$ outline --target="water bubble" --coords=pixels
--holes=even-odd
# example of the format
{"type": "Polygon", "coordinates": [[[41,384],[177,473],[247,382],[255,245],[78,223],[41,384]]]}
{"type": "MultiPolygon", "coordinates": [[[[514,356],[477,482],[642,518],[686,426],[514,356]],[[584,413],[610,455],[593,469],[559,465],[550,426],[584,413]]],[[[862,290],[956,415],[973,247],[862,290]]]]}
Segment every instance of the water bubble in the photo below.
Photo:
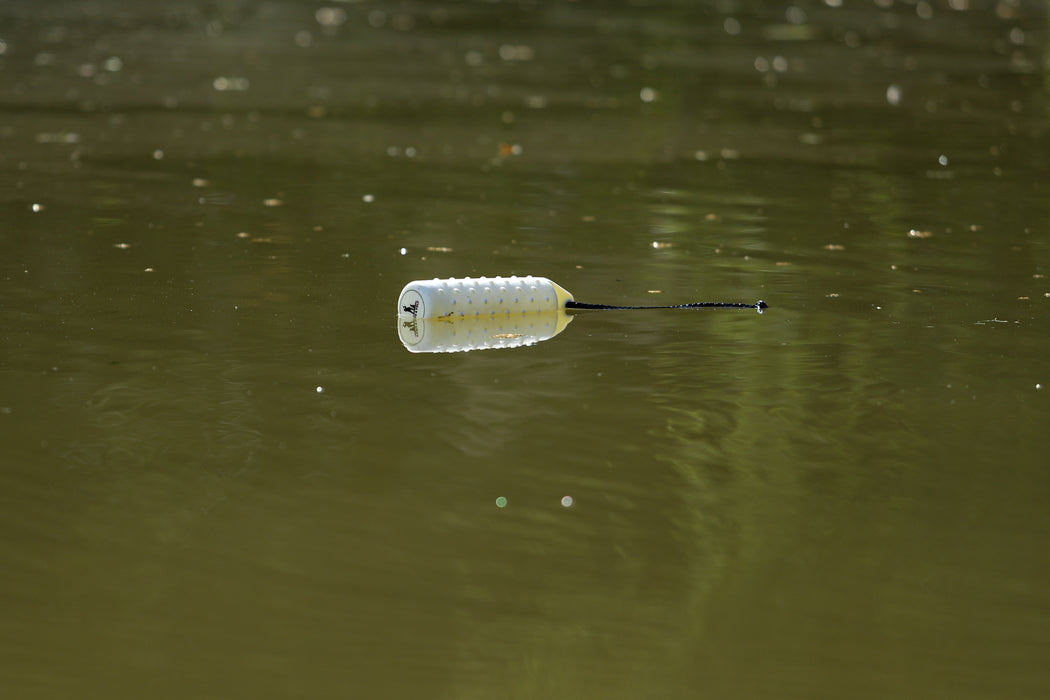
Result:
{"type": "Polygon", "coordinates": [[[561,501],[561,505],[566,508],[572,507],[574,503],[573,497],[567,495],[562,497],[561,501]]]}
{"type": "Polygon", "coordinates": [[[316,388],[316,392],[319,394],[324,392],[324,387],[322,386],[317,386],[316,388]]]}
{"type": "Polygon", "coordinates": [[[507,498],[501,496],[496,499],[496,504],[498,508],[504,508],[507,504],[507,498]]]}
{"type": "Polygon", "coordinates": [[[805,12],[802,8],[795,6],[789,6],[785,13],[785,17],[789,23],[798,25],[806,23],[807,16],[805,12]]]}
{"type": "Polygon", "coordinates": [[[376,9],[370,12],[367,18],[368,24],[373,28],[378,29],[384,27],[387,22],[387,14],[381,10],[376,9]]]}

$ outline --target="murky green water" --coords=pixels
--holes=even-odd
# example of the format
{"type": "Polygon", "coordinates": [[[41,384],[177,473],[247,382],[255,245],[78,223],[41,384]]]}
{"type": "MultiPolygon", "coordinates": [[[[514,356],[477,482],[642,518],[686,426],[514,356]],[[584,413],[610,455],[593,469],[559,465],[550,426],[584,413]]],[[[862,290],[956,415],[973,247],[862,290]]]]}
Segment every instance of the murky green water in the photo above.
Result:
{"type": "Polygon", "coordinates": [[[1050,184],[1045,2],[580,3],[136,2],[46,3],[10,0],[0,8],[0,674],[3,697],[878,698],[1037,698],[1050,694],[1049,438],[1050,184]],[[555,338],[524,349],[412,355],[399,342],[394,308],[400,288],[413,278],[544,274],[586,301],[625,304],[766,299],[769,312],[727,310],[583,313],[555,338]]]}

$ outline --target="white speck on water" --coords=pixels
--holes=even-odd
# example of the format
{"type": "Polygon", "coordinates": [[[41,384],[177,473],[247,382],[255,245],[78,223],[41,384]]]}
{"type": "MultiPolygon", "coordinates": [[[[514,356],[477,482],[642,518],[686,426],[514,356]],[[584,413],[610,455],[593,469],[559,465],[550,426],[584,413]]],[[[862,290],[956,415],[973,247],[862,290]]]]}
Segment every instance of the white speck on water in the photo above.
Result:
{"type": "Polygon", "coordinates": [[[407,253],[407,248],[403,247],[401,248],[400,249],[400,255],[406,255],[407,253]]]}
{"type": "Polygon", "coordinates": [[[45,206],[39,203],[34,203],[31,205],[31,209],[34,213],[38,213],[44,210],[45,206]]]}
{"type": "Polygon", "coordinates": [[[901,88],[897,84],[892,84],[887,87],[886,94],[887,103],[893,106],[899,105],[901,100],[902,94],[901,88]]]}
{"type": "Polygon", "coordinates": [[[366,203],[370,203],[374,202],[374,195],[370,194],[366,194],[362,196],[362,201],[366,203]]]}
{"type": "Polygon", "coordinates": [[[324,387],[322,386],[317,386],[316,388],[316,392],[319,394],[324,392],[324,387]]]}
{"type": "Polygon", "coordinates": [[[567,495],[562,497],[561,501],[561,505],[566,508],[570,507],[574,504],[574,500],[571,496],[567,495]]]}
{"type": "Polygon", "coordinates": [[[943,154],[939,156],[938,161],[941,166],[947,166],[948,164],[948,160],[947,156],[943,154]]]}
{"type": "Polygon", "coordinates": [[[1037,383],[1035,386],[1036,389],[1038,390],[1042,388],[1040,383],[1037,383]]]}

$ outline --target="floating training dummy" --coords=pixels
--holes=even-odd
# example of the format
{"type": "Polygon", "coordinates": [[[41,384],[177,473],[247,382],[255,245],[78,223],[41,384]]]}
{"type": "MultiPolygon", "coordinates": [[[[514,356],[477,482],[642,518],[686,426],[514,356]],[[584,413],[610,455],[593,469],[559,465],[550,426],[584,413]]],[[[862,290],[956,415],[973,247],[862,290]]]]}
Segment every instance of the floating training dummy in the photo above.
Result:
{"type": "Polygon", "coordinates": [[[545,340],[561,332],[574,317],[567,312],[593,310],[733,308],[754,308],[760,313],[769,306],[761,300],[753,304],[733,302],[702,302],[669,306],[624,306],[576,302],[571,293],[547,278],[530,276],[515,277],[436,279],[410,282],[403,288],[398,301],[399,335],[406,348],[413,352],[455,352],[475,349],[517,347],[545,340]]]}

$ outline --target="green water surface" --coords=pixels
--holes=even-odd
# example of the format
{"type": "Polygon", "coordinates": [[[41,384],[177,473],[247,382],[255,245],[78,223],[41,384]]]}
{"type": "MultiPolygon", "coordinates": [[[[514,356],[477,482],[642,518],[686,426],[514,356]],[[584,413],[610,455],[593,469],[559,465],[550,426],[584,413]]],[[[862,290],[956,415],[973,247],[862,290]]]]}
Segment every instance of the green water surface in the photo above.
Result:
{"type": "Polygon", "coordinates": [[[1046,2],[611,2],[37,2],[10,0],[0,8],[0,694],[6,698],[946,698],[1029,699],[1050,696],[1050,437],[1050,152],[1046,2]],[[394,309],[401,286],[415,278],[546,275],[584,301],[626,305],[766,299],[771,309],[582,313],[558,336],[525,349],[412,355],[399,343],[394,309]]]}

